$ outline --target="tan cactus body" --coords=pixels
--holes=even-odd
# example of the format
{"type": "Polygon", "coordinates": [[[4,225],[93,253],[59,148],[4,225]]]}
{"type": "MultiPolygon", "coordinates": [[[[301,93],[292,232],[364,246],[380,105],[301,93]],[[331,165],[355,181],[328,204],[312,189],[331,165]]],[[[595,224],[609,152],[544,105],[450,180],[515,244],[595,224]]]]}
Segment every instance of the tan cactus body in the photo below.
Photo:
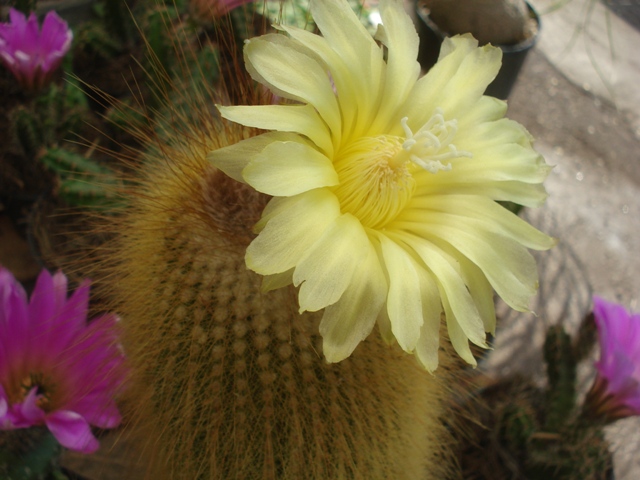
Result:
{"type": "Polygon", "coordinates": [[[227,125],[224,135],[212,135],[195,146],[166,148],[159,158],[146,164],[130,208],[119,222],[113,271],[104,284],[123,320],[125,349],[130,360],[133,378],[129,392],[129,417],[145,432],[146,450],[151,456],[149,478],[192,479],[441,479],[447,476],[450,439],[441,419],[453,356],[442,353],[437,375],[433,376],[420,368],[414,358],[383,342],[376,330],[350,358],[338,364],[328,364],[323,358],[318,326],[321,313],[299,315],[295,293],[291,287],[262,294],[260,277],[246,268],[243,254],[252,237],[251,228],[258,218],[267,199],[206,165],[206,150],[236,141],[249,133],[227,125]]]}

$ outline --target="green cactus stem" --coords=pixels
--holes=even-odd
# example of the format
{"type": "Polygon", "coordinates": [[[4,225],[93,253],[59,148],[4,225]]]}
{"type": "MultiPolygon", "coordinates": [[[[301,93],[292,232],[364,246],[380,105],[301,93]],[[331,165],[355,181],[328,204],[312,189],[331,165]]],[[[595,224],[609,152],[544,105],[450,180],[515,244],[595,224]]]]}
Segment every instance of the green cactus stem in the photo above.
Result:
{"type": "Polygon", "coordinates": [[[55,172],[59,179],[59,185],[57,191],[58,196],[68,205],[80,207],[114,207],[116,203],[116,189],[118,185],[114,172],[110,169],[99,164],[94,160],[61,148],[50,148],[38,158],[47,168],[55,172]]]}
{"type": "Polygon", "coordinates": [[[85,127],[85,123],[89,114],[87,99],[74,79],[61,85],[52,84],[46,91],[34,99],[32,103],[16,107],[9,114],[12,121],[14,139],[21,148],[27,159],[34,159],[43,148],[54,147],[71,134],[81,132],[85,127]]]}
{"type": "Polygon", "coordinates": [[[564,425],[574,417],[576,402],[576,361],[574,357],[570,337],[560,325],[550,327],[547,333],[544,346],[544,356],[547,370],[548,386],[546,394],[546,403],[547,409],[545,423],[545,429],[550,432],[559,432],[564,425]]]}
{"type": "Polygon", "coordinates": [[[31,109],[21,105],[11,111],[9,115],[13,130],[13,135],[16,141],[23,151],[27,158],[35,158],[37,153],[43,146],[43,142],[41,126],[38,118],[31,109]]]}

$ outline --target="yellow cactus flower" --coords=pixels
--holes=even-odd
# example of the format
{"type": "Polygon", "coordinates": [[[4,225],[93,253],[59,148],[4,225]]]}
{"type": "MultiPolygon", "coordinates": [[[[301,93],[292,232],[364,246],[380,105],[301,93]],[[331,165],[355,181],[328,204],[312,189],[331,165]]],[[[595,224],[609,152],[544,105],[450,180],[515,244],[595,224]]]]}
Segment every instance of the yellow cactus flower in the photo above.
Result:
{"type": "Polygon", "coordinates": [[[406,352],[415,353],[420,363],[431,372],[437,367],[441,313],[445,316],[450,339],[460,357],[475,365],[468,341],[486,348],[486,332],[495,332],[493,290],[513,308],[524,312],[537,288],[537,266],[527,249],[549,249],[553,240],[495,202],[508,201],[539,207],[547,196],[542,183],[551,169],[532,148],[530,135],[520,124],[504,118],[506,103],[482,94],[501,66],[501,50],[490,46],[480,47],[470,35],[445,39],[438,63],[421,79],[417,57],[419,37],[400,0],[381,1],[382,24],[373,39],[345,1],[312,1],[311,12],[323,36],[290,26],[278,27],[286,34],[269,34],[251,40],[245,44],[245,63],[252,77],[292,104],[218,107],[224,119],[271,131],[209,154],[208,159],[228,175],[272,197],[255,229],[258,234],[246,251],[246,266],[265,277],[264,288],[277,288],[292,283],[299,288],[300,311],[325,311],[320,327],[325,358],[331,363],[346,359],[377,323],[386,341],[396,340],[406,352]]]}

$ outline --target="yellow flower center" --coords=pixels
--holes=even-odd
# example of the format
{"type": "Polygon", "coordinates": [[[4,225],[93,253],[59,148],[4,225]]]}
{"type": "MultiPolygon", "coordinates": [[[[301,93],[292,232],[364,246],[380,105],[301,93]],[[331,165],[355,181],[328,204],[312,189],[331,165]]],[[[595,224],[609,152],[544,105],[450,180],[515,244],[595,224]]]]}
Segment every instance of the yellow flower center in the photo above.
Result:
{"type": "Polygon", "coordinates": [[[364,226],[378,228],[391,221],[410,199],[415,187],[415,182],[405,163],[399,164],[393,160],[402,149],[402,138],[384,135],[376,137],[364,137],[350,143],[340,154],[334,164],[340,182],[334,191],[340,202],[342,211],[350,213],[357,217],[364,226]]]}
{"type": "Polygon", "coordinates": [[[436,109],[434,115],[414,134],[409,127],[407,117],[402,118],[401,124],[405,133],[405,139],[397,136],[383,135],[372,137],[363,137],[347,144],[337,155],[333,164],[341,183],[333,189],[340,202],[342,211],[350,213],[357,217],[363,225],[372,228],[381,228],[394,218],[406,205],[412,196],[415,189],[415,181],[411,175],[418,167],[434,174],[452,169],[451,163],[443,164],[444,161],[462,156],[471,157],[470,152],[458,151],[452,142],[458,129],[456,120],[445,121],[442,110],[436,109]]]}
{"type": "Polygon", "coordinates": [[[51,411],[51,405],[52,395],[55,390],[55,386],[44,374],[37,372],[32,372],[23,377],[17,385],[16,383],[12,389],[10,384],[7,392],[9,403],[11,404],[23,402],[31,391],[35,388],[37,396],[36,406],[46,412],[51,411]]]}

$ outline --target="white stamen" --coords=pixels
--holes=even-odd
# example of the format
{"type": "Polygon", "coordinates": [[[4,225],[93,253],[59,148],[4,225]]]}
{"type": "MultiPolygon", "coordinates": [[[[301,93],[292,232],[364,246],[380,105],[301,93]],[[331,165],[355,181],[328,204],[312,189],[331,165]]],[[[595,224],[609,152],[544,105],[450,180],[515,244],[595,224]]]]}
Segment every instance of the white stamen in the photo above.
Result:
{"type": "Polygon", "coordinates": [[[457,132],[457,120],[444,121],[443,110],[437,107],[431,118],[414,134],[408,125],[408,117],[401,118],[401,123],[406,139],[402,145],[403,152],[399,156],[404,160],[408,159],[422,168],[434,174],[440,171],[448,171],[452,169],[451,163],[443,164],[442,162],[449,159],[463,157],[472,157],[472,153],[465,151],[459,151],[452,142],[457,132]],[[448,147],[448,152],[439,153],[444,147],[448,147]]]}

